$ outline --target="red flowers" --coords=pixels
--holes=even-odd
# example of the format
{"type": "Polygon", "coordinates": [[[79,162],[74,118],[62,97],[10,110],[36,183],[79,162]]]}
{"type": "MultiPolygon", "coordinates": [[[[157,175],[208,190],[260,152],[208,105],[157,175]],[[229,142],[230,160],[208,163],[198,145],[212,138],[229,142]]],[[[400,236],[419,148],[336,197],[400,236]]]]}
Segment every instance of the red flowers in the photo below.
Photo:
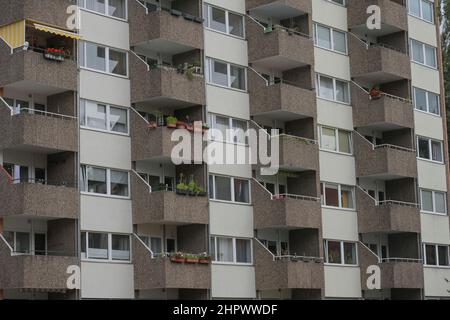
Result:
{"type": "Polygon", "coordinates": [[[62,53],[60,54],[64,53],[64,51],[60,49],[54,48],[47,48],[46,51],[50,53],[62,53]]]}

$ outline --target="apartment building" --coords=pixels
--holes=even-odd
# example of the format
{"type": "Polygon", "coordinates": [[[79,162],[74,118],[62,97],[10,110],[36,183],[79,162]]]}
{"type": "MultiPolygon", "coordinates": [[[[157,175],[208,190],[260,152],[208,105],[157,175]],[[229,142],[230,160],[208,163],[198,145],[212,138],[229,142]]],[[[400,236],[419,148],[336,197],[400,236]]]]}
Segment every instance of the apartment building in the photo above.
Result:
{"type": "Polygon", "coordinates": [[[0,240],[0,299],[450,299],[450,224],[448,216],[448,151],[436,0],[158,0],[0,0],[0,240]],[[210,164],[202,157],[186,160],[183,155],[174,156],[173,128],[187,128],[194,149],[208,145],[227,152],[248,153],[247,129],[260,129],[279,138],[279,171],[270,175],[258,164],[210,164]],[[371,4],[380,9],[381,28],[369,29],[367,9],[371,4]],[[67,285],[69,277],[80,270],[80,284],[67,285]],[[195,139],[206,136],[209,141],[196,145],[195,139]]]}

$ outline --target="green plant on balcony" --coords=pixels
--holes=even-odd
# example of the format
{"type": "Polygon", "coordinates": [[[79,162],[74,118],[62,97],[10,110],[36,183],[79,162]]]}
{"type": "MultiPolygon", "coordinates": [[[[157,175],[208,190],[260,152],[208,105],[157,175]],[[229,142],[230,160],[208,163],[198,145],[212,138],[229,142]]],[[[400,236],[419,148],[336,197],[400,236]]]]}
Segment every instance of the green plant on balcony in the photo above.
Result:
{"type": "Polygon", "coordinates": [[[187,195],[188,193],[188,186],[185,182],[184,175],[185,174],[181,173],[179,182],[176,187],[176,193],[180,195],[187,195]]]}
{"type": "Polygon", "coordinates": [[[185,262],[185,255],[183,253],[180,252],[170,255],[170,261],[174,263],[181,263],[185,262]]]}
{"type": "Polygon", "coordinates": [[[203,133],[204,133],[208,132],[210,128],[209,124],[205,123],[202,124],[202,129],[203,133]]]}
{"type": "Polygon", "coordinates": [[[186,254],[185,257],[185,262],[187,263],[196,264],[194,263],[199,263],[199,257],[198,255],[190,254],[186,254]]]}
{"type": "Polygon", "coordinates": [[[170,116],[166,118],[167,127],[170,128],[175,128],[177,127],[177,123],[178,119],[177,118],[173,116],[170,116]]]}

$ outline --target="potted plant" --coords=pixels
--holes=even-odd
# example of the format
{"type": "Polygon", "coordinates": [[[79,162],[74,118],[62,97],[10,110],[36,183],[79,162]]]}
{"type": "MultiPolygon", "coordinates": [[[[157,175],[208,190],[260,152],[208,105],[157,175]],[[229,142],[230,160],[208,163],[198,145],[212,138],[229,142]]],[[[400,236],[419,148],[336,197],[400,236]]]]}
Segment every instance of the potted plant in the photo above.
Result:
{"type": "Polygon", "coordinates": [[[56,61],[61,62],[65,60],[65,55],[63,50],[54,48],[47,48],[44,53],[44,58],[46,58],[48,60],[52,60],[56,61]]]}
{"type": "Polygon", "coordinates": [[[155,129],[157,128],[157,124],[156,121],[150,121],[148,124],[148,129],[155,129]]]}
{"type": "Polygon", "coordinates": [[[166,118],[167,127],[170,128],[175,128],[177,127],[177,123],[178,119],[177,118],[173,116],[170,116],[166,118]]]}
{"type": "Polygon", "coordinates": [[[374,86],[370,91],[369,94],[372,99],[377,99],[381,98],[382,92],[380,89],[379,85],[374,86]]]}
{"type": "Polygon", "coordinates": [[[187,68],[186,72],[186,76],[189,81],[192,81],[194,78],[194,67],[191,67],[187,68]]]}
{"type": "Polygon", "coordinates": [[[195,255],[189,254],[190,255],[185,255],[185,262],[187,263],[196,264],[194,263],[199,263],[199,257],[195,255]]]}
{"type": "Polygon", "coordinates": [[[188,192],[189,190],[188,194],[191,196],[196,196],[197,194],[197,186],[194,180],[193,179],[192,177],[191,180],[188,185],[188,192]]]}
{"type": "Polygon", "coordinates": [[[170,256],[170,261],[176,263],[181,263],[185,262],[185,256],[181,253],[177,253],[175,254],[170,256]]]}
{"type": "Polygon", "coordinates": [[[179,195],[187,195],[188,193],[188,187],[185,183],[181,182],[178,185],[177,183],[176,189],[176,193],[179,195]]]}
{"type": "Polygon", "coordinates": [[[205,123],[203,123],[202,128],[203,133],[207,133],[208,132],[210,128],[209,124],[205,123]]]}
{"type": "Polygon", "coordinates": [[[167,191],[167,187],[166,184],[162,183],[161,182],[158,186],[158,191],[167,191]]]}
{"type": "Polygon", "coordinates": [[[187,127],[187,126],[186,122],[181,121],[177,121],[176,126],[177,129],[186,129],[187,127]]]}
{"type": "Polygon", "coordinates": [[[206,253],[201,255],[199,257],[199,264],[210,264],[211,262],[211,257],[209,256],[206,253]]]}

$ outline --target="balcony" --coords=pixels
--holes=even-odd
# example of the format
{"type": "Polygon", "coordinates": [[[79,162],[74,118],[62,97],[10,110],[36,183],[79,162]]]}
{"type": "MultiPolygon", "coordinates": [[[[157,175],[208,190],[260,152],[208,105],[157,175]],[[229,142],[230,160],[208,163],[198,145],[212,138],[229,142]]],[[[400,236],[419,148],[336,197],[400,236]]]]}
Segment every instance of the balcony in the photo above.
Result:
{"type": "Polygon", "coordinates": [[[46,291],[66,290],[67,287],[66,282],[68,277],[67,268],[72,265],[79,265],[79,261],[78,257],[66,256],[16,255],[14,255],[4,241],[0,238],[0,259],[2,262],[0,265],[0,289],[20,289],[46,291]]]}
{"type": "Polygon", "coordinates": [[[399,31],[407,31],[408,27],[407,10],[403,0],[347,0],[348,20],[348,25],[350,29],[359,33],[364,34],[372,32],[376,32],[380,34],[387,34],[399,31]],[[372,5],[377,5],[381,10],[381,30],[369,30],[367,27],[367,8],[372,5]]]}
{"type": "Polygon", "coordinates": [[[399,49],[392,48],[382,44],[367,45],[362,41],[350,35],[349,40],[350,63],[352,79],[363,84],[371,83],[383,83],[406,79],[411,80],[411,70],[410,59],[408,55],[399,49]]]}
{"type": "Polygon", "coordinates": [[[191,78],[188,74],[179,72],[176,68],[170,67],[157,67],[148,69],[144,62],[134,55],[130,55],[131,97],[133,103],[145,104],[147,106],[163,106],[167,108],[174,107],[172,108],[186,107],[196,105],[205,105],[205,83],[203,75],[199,74],[193,74],[191,78]]]}
{"type": "Polygon", "coordinates": [[[168,289],[211,289],[211,268],[210,264],[191,263],[181,262],[182,263],[172,262],[168,257],[158,257],[152,258],[150,253],[139,240],[133,239],[133,254],[135,285],[134,283],[135,290],[168,289]]]}
{"type": "Polygon", "coordinates": [[[176,224],[208,224],[209,218],[208,198],[206,195],[198,196],[180,195],[175,192],[167,191],[160,191],[150,192],[149,186],[137,175],[132,175],[131,187],[133,196],[132,202],[133,214],[133,224],[145,224],[152,223],[165,224],[169,223],[176,224]]]}
{"type": "Polygon", "coordinates": [[[297,170],[308,170],[319,171],[319,148],[316,141],[311,140],[289,135],[280,135],[279,144],[280,142],[280,149],[279,153],[280,157],[280,167],[284,169],[297,170]]]}
{"type": "Polygon", "coordinates": [[[289,14],[298,13],[312,13],[312,1],[308,0],[306,1],[284,0],[246,0],[246,10],[249,11],[261,13],[269,13],[272,15],[277,15],[281,17],[289,17],[289,14]]]}
{"type": "Polygon", "coordinates": [[[73,0],[41,0],[37,1],[33,0],[0,0],[0,5],[3,14],[0,18],[0,25],[8,24],[19,20],[28,19],[36,21],[43,22],[56,26],[66,28],[67,18],[68,20],[67,8],[70,6],[76,5],[73,0]]]}
{"type": "Polygon", "coordinates": [[[262,26],[249,19],[246,27],[249,52],[249,61],[253,66],[273,70],[283,71],[314,64],[314,51],[313,40],[307,35],[279,26],[275,27],[269,31],[264,30],[262,26]]]}
{"type": "MultiPolygon", "coordinates": [[[[368,265],[378,265],[381,270],[381,289],[419,289],[423,288],[424,279],[423,276],[423,267],[422,262],[418,259],[396,258],[398,259],[384,259],[380,264],[377,257],[373,255],[369,249],[365,248],[360,245],[358,250],[359,254],[359,263],[361,267],[361,270],[367,270],[368,265]]],[[[361,283],[363,290],[367,290],[366,281],[367,275],[363,272],[361,273],[362,279],[361,283]]]]}
{"type": "Polygon", "coordinates": [[[203,35],[203,20],[199,16],[198,2],[192,1],[184,1],[191,4],[190,10],[182,10],[190,12],[182,12],[177,10],[163,9],[151,5],[146,8],[137,1],[128,1],[128,14],[130,26],[130,40],[131,46],[146,45],[160,46],[161,50],[176,50],[180,53],[194,48],[203,49],[204,44],[203,35]]]}
{"type": "Polygon", "coordinates": [[[324,286],[324,272],[323,263],[321,258],[298,257],[284,258],[274,258],[272,254],[260,244],[255,241],[254,248],[254,255],[256,279],[256,290],[263,290],[296,289],[316,289],[321,290],[324,286]]]}
{"type": "Polygon", "coordinates": [[[407,177],[417,178],[417,164],[415,150],[399,146],[386,144],[375,146],[363,137],[358,134],[354,134],[354,143],[356,163],[356,171],[358,177],[370,177],[384,179],[393,179],[407,177]]]}
{"type": "MultiPolygon", "coordinates": [[[[254,209],[254,225],[255,229],[279,228],[312,228],[317,229],[321,228],[321,206],[320,201],[317,197],[288,195],[282,195],[276,196],[269,193],[262,185],[255,181],[252,181],[252,198],[254,209]]],[[[317,189],[315,183],[312,187],[317,189]]]]}
{"type": "Polygon", "coordinates": [[[20,110],[20,114],[16,114],[0,100],[0,135],[2,138],[0,141],[0,149],[12,149],[24,151],[35,151],[49,154],[65,151],[78,152],[78,132],[77,119],[71,116],[27,110],[20,110]]]}
{"type": "Polygon", "coordinates": [[[402,128],[414,128],[414,120],[413,105],[409,100],[388,94],[383,94],[379,97],[374,99],[368,94],[354,85],[352,87],[352,96],[354,120],[355,127],[363,127],[375,130],[392,130],[402,128]]]}
{"type": "Polygon", "coordinates": [[[417,204],[398,201],[386,201],[380,202],[376,201],[361,189],[357,188],[356,193],[356,200],[358,211],[358,227],[360,233],[374,233],[407,232],[420,233],[420,212],[417,204]]]}
{"type": "Polygon", "coordinates": [[[281,121],[285,121],[299,119],[307,117],[316,118],[317,114],[316,101],[316,94],[314,90],[303,88],[294,84],[289,84],[285,81],[274,84],[267,85],[266,81],[254,72],[248,71],[249,83],[250,105],[250,111],[251,115],[268,115],[281,121]]]}

